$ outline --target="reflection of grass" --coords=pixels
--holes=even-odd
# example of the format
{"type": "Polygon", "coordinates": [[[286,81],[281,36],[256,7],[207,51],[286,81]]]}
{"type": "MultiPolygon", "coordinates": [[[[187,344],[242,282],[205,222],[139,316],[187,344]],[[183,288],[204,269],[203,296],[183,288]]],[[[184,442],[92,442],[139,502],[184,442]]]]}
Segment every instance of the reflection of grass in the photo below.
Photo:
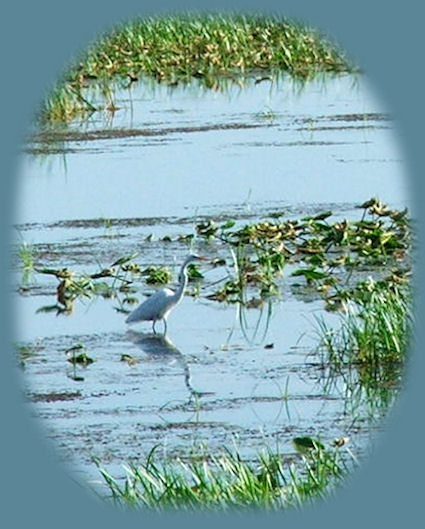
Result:
{"type": "Polygon", "coordinates": [[[259,112],[256,114],[256,118],[260,120],[261,121],[267,121],[271,122],[275,121],[276,117],[277,117],[277,113],[272,110],[273,109],[268,108],[263,111],[259,112]]]}
{"type": "Polygon", "coordinates": [[[205,446],[197,447],[184,460],[180,458],[164,460],[158,463],[154,448],[145,461],[137,465],[131,464],[126,467],[127,475],[125,482],[122,486],[96,461],[100,471],[108,486],[114,501],[121,506],[162,510],[171,508],[188,509],[201,509],[210,508],[223,510],[231,508],[252,507],[259,507],[267,509],[277,509],[299,505],[316,497],[326,496],[330,490],[346,473],[346,467],[337,448],[326,449],[317,441],[312,440],[311,445],[301,457],[299,466],[286,460],[283,456],[268,449],[257,456],[254,462],[245,461],[236,449],[232,451],[224,449],[218,456],[211,456],[205,446]]]}
{"type": "Polygon", "coordinates": [[[115,109],[108,83],[112,78],[120,77],[134,82],[141,75],[172,84],[187,82],[196,76],[205,87],[218,88],[220,76],[237,78],[251,71],[286,71],[302,79],[309,77],[318,72],[345,72],[353,69],[339,50],[316,32],[300,24],[272,17],[232,15],[188,15],[138,20],[122,25],[93,44],[68,71],[66,77],[47,97],[42,109],[42,119],[49,121],[69,121],[77,115],[95,110],[84,89],[88,81],[97,83],[105,101],[105,108],[115,109]]]}
{"type": "Polygon", "coordinates": [[[325,368],[323,381],[325,392],[339,392],[344,401],[344,411],[351,420],[351,426],[360,425],[364,420],[375,422],[380,421],[385,415],[397,396],[400,387],[402,375],[402,368],[401,364],[388,365],[383,369],[373,368],[369,366],[355,365],[337,368],[329,363],[325,368]]]}

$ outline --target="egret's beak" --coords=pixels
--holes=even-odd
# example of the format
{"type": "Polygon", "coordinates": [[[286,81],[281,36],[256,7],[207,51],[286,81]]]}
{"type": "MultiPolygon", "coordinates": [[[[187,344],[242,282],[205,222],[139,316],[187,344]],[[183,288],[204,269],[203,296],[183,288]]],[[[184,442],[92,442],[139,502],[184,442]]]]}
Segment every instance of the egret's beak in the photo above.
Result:
{"type": "Polygon", "coordinates": [[[203,256],[198,256],[198,259],[202,261],[210,261],[211,259],[207,257],[203,256]]]}

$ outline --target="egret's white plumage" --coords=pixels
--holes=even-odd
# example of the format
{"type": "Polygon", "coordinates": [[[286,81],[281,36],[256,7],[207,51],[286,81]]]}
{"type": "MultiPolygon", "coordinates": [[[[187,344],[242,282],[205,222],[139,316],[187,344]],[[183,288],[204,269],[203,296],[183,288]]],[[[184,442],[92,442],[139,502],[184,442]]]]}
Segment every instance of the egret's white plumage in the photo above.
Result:
{"type": "Polygon", "coordinates": [[[126,319],[126,323],[134,323],[142,321],[153,321],[153,329],[155,333],[155,322],[163,319],[165,328],[164,335],[167,331],[167,318],[172,309],[174,309],[181,300],[184,294],[188,279],[187,272],[187,266],[193,261],[205,259],[194,254],[190,254],[186,258],[181,268],[179,276],[179,285],[175,292],[168,288],[164,288],[153,294],[136,308],[126,319]]]}

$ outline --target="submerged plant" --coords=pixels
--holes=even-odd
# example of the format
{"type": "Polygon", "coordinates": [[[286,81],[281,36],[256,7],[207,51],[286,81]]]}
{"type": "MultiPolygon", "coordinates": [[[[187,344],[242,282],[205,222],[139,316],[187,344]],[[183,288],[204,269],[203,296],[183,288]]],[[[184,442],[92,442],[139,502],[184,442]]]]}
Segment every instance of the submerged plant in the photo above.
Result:
{"type": "Polygon", "coordinates": [[[35,355],[35,351],[36,347],[32,345],[31,346],[23,344],[14,343],[14,349],[18,360],[18,364],[21,368],[25,368],[27,361],[31,359],[35,355]]]}

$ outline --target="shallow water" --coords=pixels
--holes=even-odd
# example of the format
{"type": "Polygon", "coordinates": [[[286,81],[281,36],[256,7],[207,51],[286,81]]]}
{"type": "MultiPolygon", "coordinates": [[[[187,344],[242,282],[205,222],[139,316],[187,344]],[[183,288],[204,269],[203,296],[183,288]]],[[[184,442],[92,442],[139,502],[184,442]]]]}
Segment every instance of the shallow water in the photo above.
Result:
{"type": "MultiPolygon", "coordinates": [[[[93,273],[124,255],[139,251],[138,264],[167,264],[176,272],[190,244],[174,240],[177,235],[194,233],[196,223],[211,216],[214,220],[235,219],[242,224],[278,211],[295,218],[331,209],[337,218],[361,218],[354,205],[375,196],[397,208],[408,204],[408,185],[395,141],[393,121],[380,108],[363,78],[343,75],[307,83],[303,88],[286,78],[277,83],[249,81],[244,89],[234,87],[222,92],[204,91],[196,85],[173,89],[147,83],[116,91],[117,113],[97,113],[89,121],[61,131],[42,131],[29,142],[22,163],[16,218],[16,245],[26,242],[35,249],[37,265],[93,273]],[[160,241],[165,234],[174,238],[171,242],[160,241]]],[[[149,323],[127,330],[119,298],[76,301],[72,315],[36,311],[55,302],[56,279],[36,273],[16,296],[17,343],[30,347],[33,354],[24,360],[23,384],[34,415],[40,418],[61,460],[85,482],[99,478],[91,457],[99,457],[115,475],[123,475],[122,463],[145,456],[156,443],[168,454],[183,453],[196,441],[206,441],[213,450],[235,442],[248,458],[266,444],[279,446],[284,453],[295,454],[290,439],[300,435],[316,435],[326,441],[349,435],[353,452],[363,454],[379,425],[367,401],[350,413],[342,380],[329,390],[320,361],[316,354],[315,314],[323,314],[323,303],[313,297],[297,295],[286,269],[281,284],[281,297],[269,307],[240,311],[237,305],[219,303],[205,298],[215,281],[223,279],[223,272],[206,266],[204,286],[199,297],[186,297],[169,319],[168,341],[152,335],[149,323]],[[95,362],[85,368],[72,366],[65,351],[80,342],[95,362]],[[132,365],[120,359],[124,353],[137,359],[132,365]]],[[[229,257],[224,250],[195,239],[195,249],[207,255],[229,257]]],[[[139,299],[153,288],[140,284],[139,299]]],[[[329,322],[337,321],[338,315],[325,314],[329,322]]],[[[15,283],[22,282],[18,271],[15,283]]]]}

